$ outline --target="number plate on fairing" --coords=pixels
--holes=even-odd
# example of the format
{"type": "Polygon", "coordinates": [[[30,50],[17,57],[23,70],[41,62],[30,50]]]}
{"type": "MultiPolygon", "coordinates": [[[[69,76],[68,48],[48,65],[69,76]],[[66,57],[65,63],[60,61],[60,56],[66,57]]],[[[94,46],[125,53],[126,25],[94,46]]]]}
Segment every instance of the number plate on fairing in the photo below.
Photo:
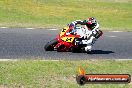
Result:
{"type": "Polygon", "coordinates": [[[63,41],[72,43],[75,37],[64,37],[60,39],[64,40],[63,41]]]}

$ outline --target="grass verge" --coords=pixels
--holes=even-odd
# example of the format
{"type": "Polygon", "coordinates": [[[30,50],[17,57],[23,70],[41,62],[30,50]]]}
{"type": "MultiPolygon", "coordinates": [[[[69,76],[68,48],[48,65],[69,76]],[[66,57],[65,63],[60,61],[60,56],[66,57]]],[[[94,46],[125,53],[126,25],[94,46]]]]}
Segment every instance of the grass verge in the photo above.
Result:
{"type": "Polygon", "coordinates": [[[66,24],[79,19],[83,20],[87,18],[88,17],[92,17],[90,16],[96,17],[100,24],[102,29],[107,30],[127,30],[131,31],[132,29],[132,24],[131,26],[132,20],[132,1],[130,0],[1,0],[0,3],[0,26],[17,27],[57,27],[61,28],[66,25],[66,24]]]}
{"type": "MultiPolygon", "coordinates": [[[[16,61],[12,61],[0,62],[0,87],[11,88],[52,88],[79,88],[82,86],[80,86],[76,83],[75,76],[78,72],[78,68],[79,66],[83,67],[86,71],[87,73],[102,74],[100,73],[109,74],[113,74],[126,73],[132,75],[132,60],[126,61],[104,60],[97,60],[79,61],[53,61],[29,60],[20,60],[16,61]]],[[[87,84],[83,86],[81,87],[86,88],[88,87],[91,88],[132,88],[132,84],[131,83],[129,84],[87,84]]]]}

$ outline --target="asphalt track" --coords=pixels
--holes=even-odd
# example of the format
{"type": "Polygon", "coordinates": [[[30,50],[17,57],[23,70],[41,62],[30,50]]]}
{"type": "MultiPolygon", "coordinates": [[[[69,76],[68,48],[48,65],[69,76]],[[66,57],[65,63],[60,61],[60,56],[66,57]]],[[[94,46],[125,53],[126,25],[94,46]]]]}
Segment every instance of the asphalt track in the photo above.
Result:
{"type": "Polygon", "coordinates": [[[62,52],[50,51],[45,51],[43,47],[47,42],[56,37],[56,36],[59,32],[59,30],[40,29],[36,29],[16,28],[0,28],[0,59],[39,59],[58,60],[58,59],[65,60],[78,60],[97,59],[132,59],[132,32],[104,32],[104,35],[97,41],[96,42],[93,47],[93,54],[81,53],[62,52]]]}

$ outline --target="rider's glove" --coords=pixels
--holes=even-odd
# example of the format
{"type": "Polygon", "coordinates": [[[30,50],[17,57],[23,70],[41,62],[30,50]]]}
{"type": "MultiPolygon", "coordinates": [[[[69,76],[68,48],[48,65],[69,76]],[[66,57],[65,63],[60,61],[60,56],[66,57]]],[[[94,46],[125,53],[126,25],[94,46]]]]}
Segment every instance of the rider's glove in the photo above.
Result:
{"type": "Polygon", "coordinates": [[[75,35],[76,31],[77,30],[73,29],[71,31],[66,33],[66,35],[73,34],[71,35],[75,35]]]}
{"type": "Polygon", "coordinates": [[[74,29],[73,29],[69,32],[73,34],[77,31],[74,29]]]}

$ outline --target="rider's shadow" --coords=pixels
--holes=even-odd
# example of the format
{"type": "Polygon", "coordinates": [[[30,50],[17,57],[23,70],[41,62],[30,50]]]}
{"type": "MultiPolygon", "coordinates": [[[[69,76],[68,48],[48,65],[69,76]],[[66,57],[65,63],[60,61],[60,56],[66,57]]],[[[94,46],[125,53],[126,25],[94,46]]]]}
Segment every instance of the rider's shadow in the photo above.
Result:
{"type": "Polygon", "coordinates": [[[97,50],[92,50],[92,54],[108,54],[115,53],[113,51],[109,51],[97,50]]]}

